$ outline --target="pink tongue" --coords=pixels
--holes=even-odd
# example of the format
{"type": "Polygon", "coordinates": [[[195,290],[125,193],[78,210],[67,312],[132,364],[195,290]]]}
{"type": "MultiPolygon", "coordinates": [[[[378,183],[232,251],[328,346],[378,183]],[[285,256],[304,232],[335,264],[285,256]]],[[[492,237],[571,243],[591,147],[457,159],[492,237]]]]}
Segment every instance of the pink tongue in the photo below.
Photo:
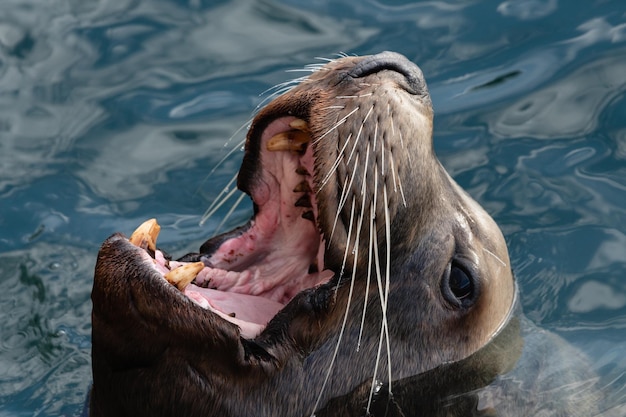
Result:
{"type": "Polygon", "coordinates": [[[275,301],[262,297],[245,294],[231,292],[227,292],[199,287],[193,284],[189,284],[185,290],[185,294],[192,299],[196,299],[193,293],[200,294],[203,299],[207,300],[212,308],[230,316],[234,312],[236,313],[235,318],[243,321],[255,323],[265,326],[270,319],[275,316],[284,305],[275,301]]]}

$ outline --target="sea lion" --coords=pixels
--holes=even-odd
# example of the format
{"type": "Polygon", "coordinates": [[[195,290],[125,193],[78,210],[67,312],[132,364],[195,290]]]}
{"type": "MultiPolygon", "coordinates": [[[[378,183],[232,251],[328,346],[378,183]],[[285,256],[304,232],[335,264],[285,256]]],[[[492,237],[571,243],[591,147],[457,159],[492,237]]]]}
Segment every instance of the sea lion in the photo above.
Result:
{"type": "MultiPolygon", "coordinates": [[[[159,225],[150,220],[128,239],[117,233],[105,241],[98,255],[93,288],[93,386],[90,403],[90,416],[179,416],[433,415],[538,415],[548,409],[554,415],[589,415],[594,401],[577,395],[592,376],[555,363],[544,346],[565,345],[555,336],[542,337],[518,312],[517,293],[504,238],[494,221],[445,171],[432,149],[433,109],[423,74],[417,66],[399,54],[386,52],[372,56],[339,58],[315,69],[310,76],[258,112],[249,130],[237,186],[254,200],[254,216],[246,225],[207,241],[197,252],[173,261],[155,246],[159,225]],[[552,404],[525,398],[539,390],[550,390],[552,404]],[[519,366],[520,361],[530,358],[530,372],[519,366]],[[548,368],[550,377],[539,377],[548,368]]],[[[571,348],[566,356],[578,357],[571,348]]]]}

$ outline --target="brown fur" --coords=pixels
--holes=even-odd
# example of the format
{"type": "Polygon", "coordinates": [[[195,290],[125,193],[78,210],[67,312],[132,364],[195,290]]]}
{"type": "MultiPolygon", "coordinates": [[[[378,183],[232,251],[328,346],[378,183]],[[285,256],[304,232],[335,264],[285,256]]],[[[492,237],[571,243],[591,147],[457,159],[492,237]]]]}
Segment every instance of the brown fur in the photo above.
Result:
{"type": "MultiPolygon", "coordinates": [[[[93,293],[93,362],[94,384],[91,403],[91,416],[310,416],[320,395],[319,415],[365,415],[377,356],[383,317],[377,283],[366,281],[370,223],[375,229],[383,272],[386,265],[386,241],[391,248],[389,300],[386,313],[390,336],[390,364],[386,358],[386,341],[376,379],[382,382],[370,411],[376,415],[415,415],[418,411],[437,416],[440,410],[458,409],[459,415],[475,415],[479,389],[487,386],[515,365],[522,346],[518,319],[511,321],[493,344],[491,339],[505,326],[514,303],[515,287],[504,239],[496,224],[448,175],[437,160],[432,147],[433,111],[421,70],[399,55],[387,53],[372,57],[346,58],[332,62],[260,111],[251,127],[238,183],[243,191],[251,190],[263,164],[258,139],[264,128],[275,118],[290,115],[306,120],[311,128],[316,158],[316,175],[319,227],[327,238],[325,264],[337,274],[331,283],[298,294],[269,324],[256,340],[241,339],[236,326],[195,305],[151,269],[141,251],[116,234],[105,242],[98,256],[93,293]],[[350,175],[354,164],[345,151],[337,170],[326,183],[322,181],[351,132],[354,138],[361,128],[363,132],[355,151],[363,165],[368,143],[374,148],[373,131],[378,130],[377,148],[370,154],[368,166],[358,171],[348,195],[360,209],[363,197],[369,209],[376,194],[378,200],[374,220],[365,212],[357,259],[349,257],[344,275],[339,276],[346,247],[353,248],[357,219],[350,219],[350,206],[338,207],[345,178],[350,175]],[[478,295],[468,306],[453,306],[442,296],[441,281],[452,259],[461,258],[476,280],[478,295]],[[367,314],[359,347],[360,321],[368,285],[367,314]],[[348,307],[348,321],[339,344],[340,324],[348,307]],[[348,113],[359,107],[352,117],[336,129],[330,130],[348,113]],[[328,238],[338,209],[341,217],[332,239],[328,238]],[[386,154],[387,172],[382,174],[382,151],[386,154]],[[386,207],[389,214],[390,236],[385,231],[386,207]],[[339,345],[336,361],[331,365],[332,351],[339,345]],[[329,368],[331,377],[323,390],[322,385],[329,368]],[[389,396],[388,365],[393,379],[389,396]],[[347,236],[351,220],[354,226],[350,241],[347,236]],[[352,300],[347,304],[351,283],[354,287],[352,300]],[[357,262],[356,275],[352,276],[352,262],[357,262]],[[373,176],[380,171],[376,190],[373,176]],[[360,194],[364,181],[367,194],[360,194]],[[342,110],[329,108],[341,104],[342,110]],[[383,186],[388,188],[385,202],[383,186]]],[[[514,402],[515,389],[502,397],[507,404],[514,402]]],[[[523,409],[517,415],[534,415],[532,409],[523,409]]]]}

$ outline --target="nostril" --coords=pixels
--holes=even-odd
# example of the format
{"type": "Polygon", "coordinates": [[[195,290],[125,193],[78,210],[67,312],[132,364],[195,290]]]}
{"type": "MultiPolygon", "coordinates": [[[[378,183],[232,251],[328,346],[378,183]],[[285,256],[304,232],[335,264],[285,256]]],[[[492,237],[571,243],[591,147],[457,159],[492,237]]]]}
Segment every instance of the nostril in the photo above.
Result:
{"type": "Polygon", "coordinates": [[[418,66],[399,53],[386,51],[381,53],[367,57],[357,64],[348,74],[354,78],[360,78],[385,70],[390,70],[404,75],[407,81],[410,93],[420,95],[424,94],[426,88],[422,72],[418,66]]]}

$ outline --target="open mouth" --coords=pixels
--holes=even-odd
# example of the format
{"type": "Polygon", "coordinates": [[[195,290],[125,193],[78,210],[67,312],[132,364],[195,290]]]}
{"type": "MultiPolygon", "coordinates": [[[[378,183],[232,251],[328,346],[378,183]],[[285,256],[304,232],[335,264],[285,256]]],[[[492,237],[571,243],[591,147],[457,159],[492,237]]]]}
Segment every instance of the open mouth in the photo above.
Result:
{"type": "Polygon", "coordinates": [[[147,221],[134,232],[130,239],[131,243],[144,249],[149,253],[152,264],[164,277],[198,305],[239,326],[243,337],[250,338],[257,336],[271,319],[300,291],[328,282],[335,275],[332,271],[324,269],[324,239],[317,225],[318,208],[316,201],[314,171],[314,153],[307,121],[291,116],[275,118],[250,141],[259,141],[258,162],[246,187],[254,203],[254,215],[247,224],[209,240],[201,248],[201,253],[187,255],[177,261],[169,260],[156,247],[156,239],[160,228],[154,219],[147,221]]]}
{"type": "Polygon", "coordinates": [[[253,338],[260,334],[271,319],[299,293],[326,283],[335,277],[339,280],[354,275],[360,254],[373,247],[369,257],[377,259],[378,246],[389,240],[389,219],[395,215],[387,207],[399,207],[403,195],[400,170],[408,171],[407,159],[401,157],[419,150],[405,149],[401,127],[406,127],[405,138],[415,129],[428,128],[430,120],[421,113],[430,114],[430,100],[419,69],[405,58],[393,53],[384,53],[368,58],[345,58],[311,74],[308,79],[285,94],[274,99],[257,114],[248,133],[244,158],[238,175],[238,187],[253,200],[254,214],[247,224],[211,239],[201,246],[199,253],[189,254],[176,261],[170,260],[156,249],[156,224],[149,224],[130,241],[147,250],[155,268],[196,304],[239,326],[242,337],[253,338]],[[411,122],[393,125],[393,108],[402,109],[403,118],[411,122]],[[369,237],[361,237],[360,230],[370,230],[369,237]],[[353,272],[343,276],[344,267],[353,272]],[[388,197],[387,188],[396,191],[388,197]],[[394,156],[393,147],[400,149],[394,156]]]}

